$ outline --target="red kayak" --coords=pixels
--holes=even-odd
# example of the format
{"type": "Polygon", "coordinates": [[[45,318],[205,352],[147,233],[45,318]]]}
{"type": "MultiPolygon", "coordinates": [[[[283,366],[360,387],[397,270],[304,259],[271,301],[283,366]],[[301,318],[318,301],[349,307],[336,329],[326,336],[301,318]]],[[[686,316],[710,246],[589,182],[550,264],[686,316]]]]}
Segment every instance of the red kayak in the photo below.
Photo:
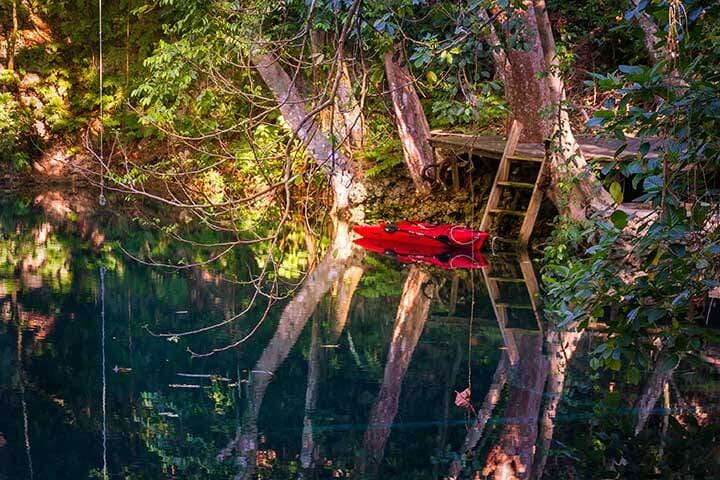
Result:
{"type": "Polygon", "coordinates": [[[353,242],[367,250],[379,253],[397,260],[403,263],[428,263],[444,269],[474,269],[487,267],[488,263],[482,255],[473,249],[452,247],[444,244],[439,244],[425,246],[408,243],[390,243],[384,240],[369,238],[359,238],[353,242]]]}
{"type": "Polygon", "coordinates": [[[442,247],[440,246],[468,249],[479,251],[485,241],[489,236],[488,232],[483,232],[452,224],[438,225],[420,222],[404,221],[395,223],[382,223],[375,225],[356,226],[352,229],[364,238],[383,241],[389,244],[411,244],[425,252],[429,249],[437,249],[442,247]]]}

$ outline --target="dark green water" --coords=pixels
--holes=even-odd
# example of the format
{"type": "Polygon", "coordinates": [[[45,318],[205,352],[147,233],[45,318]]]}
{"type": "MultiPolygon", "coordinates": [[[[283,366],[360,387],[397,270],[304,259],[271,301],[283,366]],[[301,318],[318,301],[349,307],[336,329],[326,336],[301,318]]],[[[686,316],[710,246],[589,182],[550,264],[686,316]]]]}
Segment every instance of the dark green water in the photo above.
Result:
{"type": "MultiPolygon", "coordinates": [[[[48,479],[403,478],[442,478],[449,473],[477,413],[490,417],[470,456],[458,463],[461,478],[481,478],[488,466],[514,454],[532,475],[559,478],[720,478],[718,430],[718,370],[698,359],[685,359],[665,382],[669,403],[661,390],[637,436],[639,403],[654,372],[646,372],[638,385],[625,384],[621,373],[592,371],[588,355],[603,339],[596,334],[583,334],[569,360],[560,389],[555,383],[559,366],[547,332],[538,331],[531,309],[510,316],[504,341],[481,273],[412,267],[348,248],[319,259],[314,273],[296,293],[271,305],[245,282],[259,273],[260,248],[237,248],[213,266],[172,271],[143,264],[128,257],[120,247],[159,261],[195,257],[194,249],[118,217],[111,209],[96,212],[94,198],[63,191],[5,198],[0,205],[0,479],[48,479]],[[193,335],[163,337],[155,334],[193,330],[222,322],[247,309],[246,313],[215,329],[193,335]],[[455,405],[455,392],[470,388],[473,411],[455,405]],[[200,353],[227,346],[247,337],[241,344],[206,357],[193,357],[188,350],[200,353]],[[494,409],[485,408],[494,384],[498,392],[494,409]],[[556,412],[545,418],[552,400],[559,399],[556,412]],[[508,331],[517,349],[516,359],[508,345],[508,331]],[[401,309],[401,295],[410,307],[401,309]]],[[[293,284],[292,272],[308,268],[302,243],[295,234],[286,244],[283,284],[293,284]]],[[[502,283],[502,301],[529,304],[525,283],[502,283]]],[[[518,277],[517,258],[489,257],[491,271],[518,277]]]]}

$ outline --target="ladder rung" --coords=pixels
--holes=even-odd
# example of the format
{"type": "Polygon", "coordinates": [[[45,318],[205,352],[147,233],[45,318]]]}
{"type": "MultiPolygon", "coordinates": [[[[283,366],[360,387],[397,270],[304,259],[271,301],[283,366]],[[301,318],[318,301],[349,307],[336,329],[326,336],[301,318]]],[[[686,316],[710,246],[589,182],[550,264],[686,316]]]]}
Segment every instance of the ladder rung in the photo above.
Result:
{"type": "Polygon", "coordinates": [[[532,183],[521,182],[503,181],[499,181],[496,185],[503,186],[517,188],[519,188],[534,189],[535,185],[532,183]]]}
{"type": "Polygon", "coordinates": [[[520,155],[512,155],[506,158],[511,161],[519,161],[536,162],[540,163],[544,161],[544,157],[535,157],[520,155]]]}
{"type": "Polygon", "coordinates": [[[525,283],[525,279],[523,278],[500,277],[498,277],[490,276],[489,279],[494,280],[499,282],[518,283],[525,283]]]}
{"type": "Polygon", "coordinates": [[[503,214],[517,216],[525,216],[527,212],[521,211],[512,210],[500,209],[491,209],[490,208],[489,213],[499,214],[503,214]]]}
{"type": "Polygon", "coordinates": [[[524,309],[531,310],[533,309],[532,305],[526,304],[520,304],[500,303],[496,303],[495,306],[499,308],[518,309],[524,309]]]}

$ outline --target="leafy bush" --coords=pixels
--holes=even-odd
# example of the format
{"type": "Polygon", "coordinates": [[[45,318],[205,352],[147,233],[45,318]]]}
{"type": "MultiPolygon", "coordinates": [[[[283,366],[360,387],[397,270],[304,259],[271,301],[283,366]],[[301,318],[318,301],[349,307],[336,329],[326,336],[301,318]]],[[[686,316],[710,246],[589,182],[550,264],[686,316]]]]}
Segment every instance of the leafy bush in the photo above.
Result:
{"type": "Polygon", "coordinates": [[[13,94],[7,93],[0,93],[0,162],[11,164],[15,170],[21,170],[29,166],[29,157],[25,149],[30,140],[32,124],[30,115],[14,98],[13,94]]]}

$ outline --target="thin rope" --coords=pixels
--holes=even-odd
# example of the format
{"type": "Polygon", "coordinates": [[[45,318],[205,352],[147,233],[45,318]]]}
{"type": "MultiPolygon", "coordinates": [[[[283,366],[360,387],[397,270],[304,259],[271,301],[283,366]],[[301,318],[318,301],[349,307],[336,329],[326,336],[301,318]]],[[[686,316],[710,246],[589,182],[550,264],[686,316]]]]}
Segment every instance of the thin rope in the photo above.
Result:
{"type": "Polygon", "coordinates": [[[100,113],[99,132],[99,155],[101,167],[100,182],[100,193],[98,199],[100,206],[105,206],[106,200],[104,192],[105,188],[104,174],[105,166],[104,161],[103,140],[104,128],[103,119],[104,115],[103,86],[103,41],[102,18],[102,0],[98,0],[99,28],[99,109],[100,113]]]}
{"type": "MultiPolygon", "coordinates": [[[[472,342],[475,301],[475,290],[474,269],[470,269],[471,283],[471,306],[469,322],[468,349],[467,380],[468,388],[472,391],[472,342]]],[[[470,150],[468,155],[470,163],[470,182],[471,204],[471,213],[470,226],[474,231],[475,227],[475,195],[473,179],[473,174],[472,151],[470,150]]],[[[473,245],[471,256],[474,264],[475,262],[475,249],[473,245]]]]}
{"type": "Polygon", "coordinates": [[[28,463],[28,467],[31,480],[34,479],[34,471],[32,459],[29,424],[29,415],[26,398],[26,391],[25,389],[26,377],[23,371],[22,360],[22,332],[23,327],[21,318],[18,313],[17,320],[17,327],[18,331],[17,336],[17,362],[19,373],[21,401],[22,406],[23,418],[24,444],[28,463]]]}
{"type": "Polygon", "coordinates": [[[106,364],[106,356],[105,339],[106,335],[105,308],[105,275],[106,271],[105,267],[100,267],[100,284],[101,306],[101,340],[102,362],[102,424],[103,446],[103,479],[108,480],[107,455],[107,425],[106,421],[107,417],[106,403],[107,391],[106,364]]]}

